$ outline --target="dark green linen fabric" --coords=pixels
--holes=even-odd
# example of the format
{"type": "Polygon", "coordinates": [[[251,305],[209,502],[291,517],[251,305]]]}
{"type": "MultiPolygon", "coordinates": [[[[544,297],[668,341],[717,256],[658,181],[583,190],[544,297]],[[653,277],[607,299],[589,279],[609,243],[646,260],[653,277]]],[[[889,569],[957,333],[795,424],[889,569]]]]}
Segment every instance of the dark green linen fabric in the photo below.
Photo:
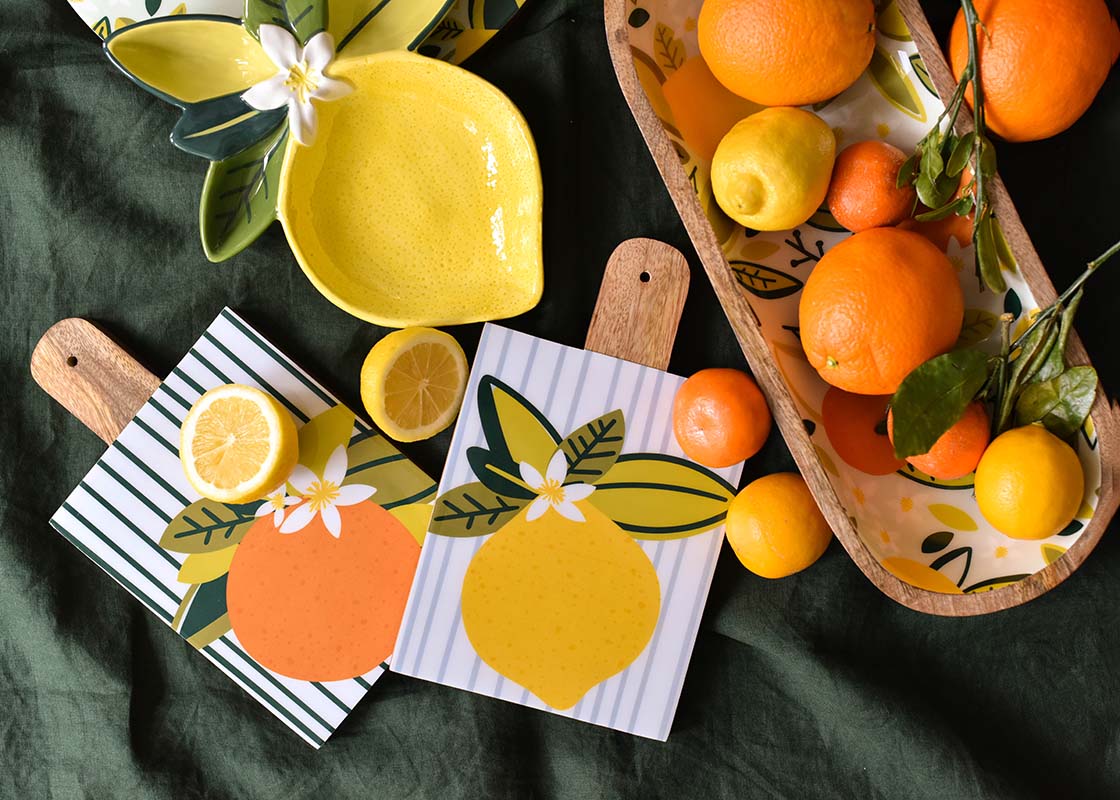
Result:
{"type": "MultiPolygon", "coordinates": [[[[8,394],[0,427],[0,796],[16,798],[322,798],[687,797],[1079,798],[1120,796],[1120,542],[1112,532],[1073,579],[1028,606],[981,618],[956,620],[917,615],[879,594],[836,543],[813,569],[776,583],[749,575],[724,548],[672,734],[664,745],[394,674],[382,678],[326,747],[314,752],[47,526],[47,519],[104,450],[101,443],[33,384],[26,364],[35,341],[57,318],[78,315],[96,320],[159,375],[172,366],[224,304],[236,309],[354,405],[360,361],[383,332],[343,314],[310,288],[276,229],[224,266],[206,263],[197,238],[196,208],[204,166],[167,143],[176,113],[117,74],[65,0],[3,0],[0,4],[0,382],[8,394]]],[[[601,266],[618,241],[641,234],[666,240],[689,254],[695,274],[671,369],[679,373],[744,362],[613,79],[597,0],[533,0],[511,28],[472,64],[521,106],[538,140],[546,189],[546,293],[539,307],[511,325],[560,342],[580,344],[596,297],[601,266]]],[[[1001,172],[1059,287],[1118,235],[1116,192],[1120,178],[1120,77],[1114,74],[1092,109],[1074,128],[1049,142],[1000,146],[1001,172]]],[[[1113,334],[1120,262],[1093,280],[1078,325],[1107,387],[1120,390],[1120,361],[1113,334]]],[[[776,432],[743,480],[793,465],[776,432]]],[[[433,475],[438,475],[449,436],[404,449],[433,475]]],[[[941,36],[952,19],[954,0],[924,3],[941,36]]],[[[478,325],[453,330],[470,352],[478,341],[478,325]]]]}

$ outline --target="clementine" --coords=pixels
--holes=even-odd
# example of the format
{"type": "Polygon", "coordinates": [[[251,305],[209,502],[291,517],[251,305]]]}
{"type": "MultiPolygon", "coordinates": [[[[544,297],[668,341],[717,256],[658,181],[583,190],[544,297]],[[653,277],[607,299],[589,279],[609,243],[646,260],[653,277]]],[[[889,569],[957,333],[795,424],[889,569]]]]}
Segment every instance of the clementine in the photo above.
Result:
{"type": "Polygon", "coordinates": [[[856,81],[870,62],[875,42],[875,9],[872,0],[704,0],[697,22],[697,34],[701,53],[716,78],[734,93],[765,106],[799,106],[831,99],[856,81]]]}
{"type": "MultiPolygon", "coordinates": [[[[906,458],[907,462],[917,469],[935,478],[943,480],[953,480],[967,475],[975,470],[988,445],[990,438],[990,420],[984,405],[974,401],[968,406],[960,419],[940,437],[927,454],[906,458]]],[[[893,443],[893,414],[889,414],[887,422],[888,433],[893,443]]]]}
{"type": "Polygon", "coordinates": [[[875,228],[853,235],[828,251],[813,270],[802,291],[799,308],[800,336],[808,360],[827,383],[857,394],[885,395],[894,393],[905,376],[923,362],[952,348],[958,337],[963,319],[963,294],[954,269],[947,256],[921,235],[895,228],[875,228]]]}
{"type": "Polygon", "coordinates": [[[766,441],[772,422],[765,398],[752,378],[740,370],[723,368],[700,370],[684,382],[675,396],[673,411],[673,430],[678,443],[689,458],[705,466],[716,468],[731,466],[754,455],[766,441]]]}
{"type": "Polygon", "coordinates": [[[913,186],[897,187],[896,181],[900,168],[907,158],[903,151],[886,142],[870,140],[855,143],[844,149],[837,158],[831,179],[826,201],[833,216],[840,224],[854,232],[876,227],[894,225],[909,217],[915,205],[916,195],[913,186]]]}
{"type": "Polygon", "coordinates": [[[904,461],[896,457],[886,431],[887,408],[891,397],[853,394],[831,386],[824,395],[822,406],[822,422],[829,441],[840,458],[849,465],[862,472],[873,475],[885,475],[893,473],[904,466],[904,461]]]}
{"type": "MultiPolygon", "coordinates": [[[[977,31],[977,43],[987,128],[1010,142],[1032,141],[1047,138],[1068,129],[1088,109],[1120,54],[1120,31],[1104,0],[973,0],[984,29],[977,31]]],[[[952,70],[958,81],[968,63],[968,35],[963,10],[958,13],[951,32],[949,53],[952,70]]],[[[966,96],[972,102],[971,86],[966,96]]]]}
{"type": "Polygon", "coordinates": [[[282,675],[301,680],[330,681],[360,677],[391,655],[420,551],[418,541],[389,512],[370,500],[337,508],[342,524],[338,538],[329,533],[320,514],[294,533],[281,533],[270,514],[255,522],[238,546],[229,570],[227,601],[230,623],[240,643],[258,663],[282,675]]]}

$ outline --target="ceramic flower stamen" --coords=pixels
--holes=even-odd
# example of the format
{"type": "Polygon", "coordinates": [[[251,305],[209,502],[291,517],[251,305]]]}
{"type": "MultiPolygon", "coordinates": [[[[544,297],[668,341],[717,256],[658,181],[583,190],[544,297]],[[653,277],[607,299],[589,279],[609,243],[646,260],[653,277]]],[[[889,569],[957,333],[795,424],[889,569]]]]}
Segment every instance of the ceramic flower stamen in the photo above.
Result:
{"type": "Polygon", "coordinates": [[[352,87],[342,81],[330,77],[324,72],[335,57],[334,43],[330,33],[322,32],[312,37],[303,48],[289,31],[277,25],[264,24],[259,27],[260,45],[279,70],[275,75],[250,87],[241,97],[247,105],[258,110],[271,110],[287,106],[290,129],[295,140],[301,145],[308,146],[313,143],[316,132],[316,111],[312,100],[328,101],[338,99],[352,92],[352,87]]]}
{"type": "Polygon", "coordinates": [[[527,462],[520,462],[519,467],[521,478],[530,489],[539,495],[528,506],[526,518],[529,522],[539,518],[551,507],[564,518],[577,522],[585,522],[585,516],[574,503],[588,498],[596,488],[590,484],[578,483],[563,485],[567,475],[567,460],[563,450],[557,450],[550,460],[544,476],[533,466],[527,462]]]}
{"type": "Polygon", "coordinates": [[[376,491],[375,487],[359,484],[343,485],[348,467],[347,450],[343,445],[333,451],[326,464],[321,477],[302,465],[297,465],[288,481],[305,500],[292,511],[279,529],[284,534],[294,533],[306,527],[317,514],[321,515],[323,524],[332,536],[339,539],[341,531],[341,520],[338,507],[355,505],[369,499],[376,491]]]}
{"type": "Polygon", "coordinates": [[[271,513],[273,517],[273,522],[276,527],[280,527],[283,522],[287,508],[297,504],[302,500],[299,496],[286,496],[285,485],[282,485],[265,497],[265,501],[258,507],[254,514],[255,517],[263,517],[271,513]]]}

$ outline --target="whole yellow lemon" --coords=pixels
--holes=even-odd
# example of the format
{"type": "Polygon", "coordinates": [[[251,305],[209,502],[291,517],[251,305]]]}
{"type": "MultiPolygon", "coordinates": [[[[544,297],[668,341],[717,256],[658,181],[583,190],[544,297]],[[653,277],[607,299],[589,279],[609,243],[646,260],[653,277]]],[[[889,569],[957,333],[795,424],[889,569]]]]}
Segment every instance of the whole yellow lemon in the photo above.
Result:
{"type": "Polygon", "coordinates": [[[1076,516],[1084,495],[1084,477],[1081,464],[1074,449],[1040,425],[1031,425],[1006,431],[993,441],[983,455],[975,472],[975,492],[980,511],[991,525],[1009,537],[1019,539],[1043,539],[1058,533],[1076,516]]]}
{"type": "Polygon", "coordinates": [[[802,477],[796,473],[776,473],[754,480],[731,501],[726,520],[726,533],[733,550],[747,569],[765,578],[782,578],[811,566],[825,551],[833,535],[802,477]]]}
{"type": "Polygon", "coordinates": [[[720,208],[739,224],[757,230],[786,230],[802,224],[819,209],[826,196],[836,154],[836,144],[834,132],[819,116],[797,108],[777,107],[763,110],[737,123],[721,141],[713,157],[711,173],[713,191],[720,208]]]}

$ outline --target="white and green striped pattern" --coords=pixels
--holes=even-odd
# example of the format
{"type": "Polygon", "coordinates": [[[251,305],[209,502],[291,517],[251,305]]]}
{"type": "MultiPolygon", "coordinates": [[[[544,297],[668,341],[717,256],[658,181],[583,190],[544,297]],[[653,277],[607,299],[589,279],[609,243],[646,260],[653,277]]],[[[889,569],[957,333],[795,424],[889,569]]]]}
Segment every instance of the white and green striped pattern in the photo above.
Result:
{"type": "MultiPolygon", "coordinates": [[[[557,712],[483,663],[472,648],[461,625],[460,591],[467,566],[487,537],[457,538],[427,535],[395,650],[392,670],[654,739],[667,739],[723,537],[722,528],[685,539],[638,542],[655,566],[662,589],[661,615],[650,645],[628,669],[591,689],[574,709],[557,712]]],[[[628,431],[622,452],[650,452],[683,456],[672,434],[672,401],[683,378],[602,355],[562,346],[493,325],[485,326],[439,492],[473,481],[466,455],[468,447],[485,445],[475,402],[478,384],[483,375],[493,375],[519,392],[545,414],[562,433],[613,409],[623,409],[628,431]]],[[[737,484],[742,466],[715,471],[732,484],[737,484]]]]}
{"type": "MultiPolygon", "coordinates": [[[[176,579],[184,556],[164,550],[157,544],[169,521],[199,496],[186,482],[178,457],[178,434],[181,421],[194,401],[208,388],[231,382],[257,386],[280,400],[300,423],[338,404],[338,400],[230,310],[225,308],[51,519],[55,528],[168,625],[189,587],[176,579]]],[[[321,746],[384,671],[383,665],[354,680],[320,683],[293,680],[268,671],[246,654],[231,631],[200,652],[315,748],[321,746]]],[[[357,436],[379,435],[360,420],[353,431],[357,436]]]]}

